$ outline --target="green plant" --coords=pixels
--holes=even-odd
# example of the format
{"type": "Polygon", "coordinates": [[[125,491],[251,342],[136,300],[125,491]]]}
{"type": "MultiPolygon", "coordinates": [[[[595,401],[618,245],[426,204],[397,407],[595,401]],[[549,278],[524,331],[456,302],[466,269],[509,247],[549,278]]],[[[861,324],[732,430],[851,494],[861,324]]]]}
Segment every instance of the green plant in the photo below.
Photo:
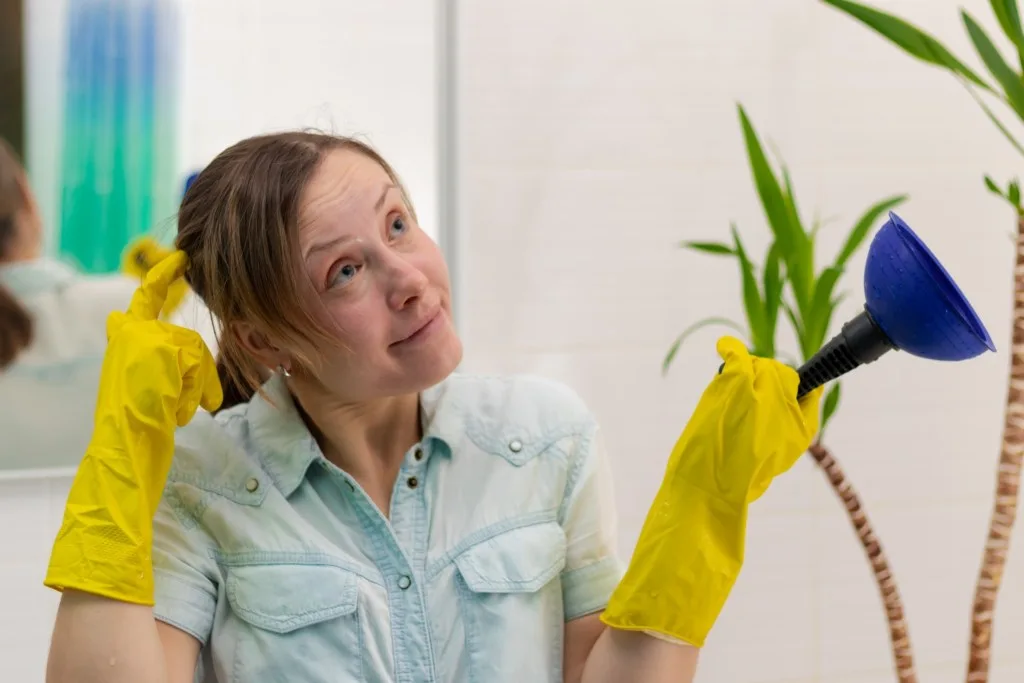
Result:
{"type": "MultiPolygon", "coordinates": [[[[822,224],[815,220],[809,229],[799,213],[789,172],[780,161],[780,175],[773,170],[758,136],[741,104],[737,106],[753,178],[773,239],[760,266],[751,259],[735,225],[731,226],[731,242],[685,241],[681,247],[718,257],[735,258],[741,279],[745,326],[726,318],[706,318],[691,325],[672,343],[662,363],[665,374],[687,338],[696,331],[712,325],[726,326],[744,336],[753,355],[786,359],[786,354],[778,352],[776,339],[781,310],[794,331],[802,360],[807,361],[827,339],[835,309],[844,296],[836,289],[851,257],[857,252],[880,217],[906,199],[905,195],[890,197],[873,204],[854,224],[832,263],[818,271],[815,266],[815,241],[822,224]]],[[[912,651],[898,588],[883,549],[867,517],[864,506],[836,460],[821,441],[825,426],[835,414],[840,402],[840,382],[834,382],[826,392],[822,406],[821,432],[809,451],[842,502],[874,572],[888,622],[894,659],[901,683],[916,683],[912,651]]]]}
{"type": "MultiPolygon", "coordinates": [[[[815,242],[822,223],[816,219],[808,228],[798,209],[788,168],[780,162],[780,177],[776,176],[757,134],[743,107],[739,104],[738,111],[754,182],[772,234],[772,241],[761,265],[752,260],[734,223],[731,227],[731,242],[685,241],[679,246],[695,251],[736,260],[741,277],[745,326],[726,318],[714,317],[697,321],[675,339],[663,361],[663,372],[667,372],[681,346],[692,333],[712,325],[726,326],[744,336],[752,354],[764,357],[780,358],[794,365],[791,356],[777,351],[776,338],[780,312],[784,312],[796,336],[802,362],[807,360],[826,342],[835,310],[846,294],[837,291],[837,286],[848,262],[861,246],[880,217],[907,199],[901,195],[883,199],[867,209],[851,228],[842,247],[831,263],[818,272],[815,267],[815,242]]],[[[828,390],[823,405],[822,428],[833,415],[840,399],[840,382],[834,382],[828,390]]]]}
{"type": "MultiPolygon", "coordinates": [[[[846,0],[822,0],[869,27],[917,59],[947,70],[963,85],[985,114],[1015,150],[1024,156],[1024,147],[985,100],[994,100],[1024,124],[1024,37],[1017,0],[988,0],[999,27],[1012,49],[1011,59],[1007,60],[981,25],[964,9],[960,13],[964,28],[980,60],[988,71],[988,78],[982,78],[933,37],[902,19],[876,9],[846,0]]],[[[1017,512],[1023,452],[1018,444],[1024,443],[1024,426],[1018,416],[1024,413],[1024,391],[1016,388],[1024,379],[1024,274],[1015,276],[1015,288],[1009,388],[1004,416],[1003,439],[996,479],[996,489],[984,553],[975,589],[966,680],[970,683],[985,683],[989,676],[993,623],[998,593],[1006,562],[1006,552],[1017,512]]],[[[1018,179],[1008,181],[1005,191],[986,173],[984,180],[986,187],[1007,202],[1014,211],[1016,252],[1015,274],[1024,272],[1024,211],[1018,179]]]]}

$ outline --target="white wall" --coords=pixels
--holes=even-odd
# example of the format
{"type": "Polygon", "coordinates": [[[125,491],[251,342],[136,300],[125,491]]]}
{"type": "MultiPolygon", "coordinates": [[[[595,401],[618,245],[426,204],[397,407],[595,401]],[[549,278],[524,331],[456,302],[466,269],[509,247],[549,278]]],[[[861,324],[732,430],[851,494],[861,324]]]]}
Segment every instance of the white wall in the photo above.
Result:
{"type": "MultiPolygon", "coordinates": [[[[717,365],[713,330],[692,339],[665,380],[659,375],[662,356],[677,332],[706,314],[742,317],[735,264],[678,250],[673,245],[682,239],[726,239],[733,219],[760,255],[769,238],[746,163],[734,102],[743,101],[757,128],[783,152],[792,172],[803,212],[837,219],[822,232],[820,254],[830,257],[861,210],[885,195],[908,191],[912,199],[900,212],[944,260],[989,326],[1001,352],[961,365],[931,364],[896,354],[857,372],[845,382],[844,404],[827,438],[863,497],[900,582],[923,682],[963,682],[971,597],[992,498],[1006,382],[1014,218],[981,184],[983,171],[1007,179],[1022,166],[955,80],[915,62],[834,10],[807,0],[684,2],[519,1],[515,3],[460,3],[460,185],[467,368],[538,372],[565,380],[582,392],[607,429],[617,477],[622,550],[630,552],[669,450],[717,365]]],[[[877,589],[844,513],[812,461],[805,459],[752,509],[746,567],[702,658],[703,683],[891,683],[894,679],[877,589]]],[[[1024,531],[1018,531],[1001,595],[995,637],[995,683],[1024,680],[1024,531]]],[[[875,4],[914,19],[970,57],[955,5],[962,4],[994,29],[988,3],[875,0],[875,4]]],[[[848,315],[860,305],[861,259],[850,266],[848,315]]]]}
{"type": "MultiPolygon", "coordinates": [[[[435,3],[418,0],[351,1],[347,0],[291,0],[285,3],[268,0],[181,0],[183,29],[180,153],[181,178],[241,137],[267,130],[310,126],[339,133],[362,134],[390,160],[408,185],[424,228],[437,238],[438,192],[435,3]]],[[[51,544],[59,525],[70,479],[0,481],[0,654],[0,681],[41,681],[57,596],[41,586],[51,544]]],[[[28,72],[29,166],[49,223],[55,221],[59,161],[60,115],[66,0],[32,0],[27,3],[26,27],[28,72]]]]}

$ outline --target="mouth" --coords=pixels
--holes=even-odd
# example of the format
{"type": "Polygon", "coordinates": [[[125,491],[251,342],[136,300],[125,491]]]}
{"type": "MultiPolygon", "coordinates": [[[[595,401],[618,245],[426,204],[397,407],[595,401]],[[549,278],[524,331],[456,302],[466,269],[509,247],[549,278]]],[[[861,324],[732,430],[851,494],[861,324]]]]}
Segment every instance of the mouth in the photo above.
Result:
{"type": "Polygon", "coordinates": [[[419,325],[416,329],[406,336],[390,345],[393,348],[403,346],[417,342],[429,336],[432,331],[436,329],[443,313],[441,309],[439,309],[419,325]]]}

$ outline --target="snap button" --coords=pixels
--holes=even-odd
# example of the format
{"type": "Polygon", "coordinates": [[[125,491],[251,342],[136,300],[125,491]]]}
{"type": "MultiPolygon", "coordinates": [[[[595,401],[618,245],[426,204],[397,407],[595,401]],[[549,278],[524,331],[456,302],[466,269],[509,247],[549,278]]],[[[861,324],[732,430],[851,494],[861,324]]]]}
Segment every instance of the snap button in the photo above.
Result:
{"type": "Polygon", "coordinates": [[[255,478],[250,478],[245,482],[245,487],[248,492],[252,493],[258,490],[259,486],[259,481],[255,478]]]}
{"type": "Polygon", "coordinates": [[[417,487],[419,482],[418,481],[417,477],[413,476],[408,478],[407,483],[409,487],[413,489],[417,487]]]}
{"type": "Polygon", "coordinates": [[[521,441],[517,439],[513,439],[508,445],[510,450],[515,453],[519,453],[522,449],[523,445],[521,441]]]}
{"type": "Polygon", "coordinates": [[[422,460],[424,456],[423,450],[421,447],[417,447],[414,451],[414,460],[418,461],[422,460]]]}
{"type": "Polygon", "coordinates": [[[411,585],[411,578],[406,575],[401,575],[398,580],[398,585],[400,589],[404,590],[408,589],[411,585]]]}

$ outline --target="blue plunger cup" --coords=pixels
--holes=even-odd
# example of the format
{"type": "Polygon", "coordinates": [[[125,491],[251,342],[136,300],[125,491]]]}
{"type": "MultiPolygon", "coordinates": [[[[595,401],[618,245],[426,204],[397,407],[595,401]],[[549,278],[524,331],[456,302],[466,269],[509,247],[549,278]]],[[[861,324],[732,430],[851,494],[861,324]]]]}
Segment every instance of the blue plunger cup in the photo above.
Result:
{"type": "Polygon", "coordinates": [[[864,276],[865,306],[863,311],[843,325],[842,330],[797,370],[800,378],[798,398],[864,364],[871,363],[890,350],[902,350],[914,356],[932,360],[949,361],[967,360],[995,347],[984,325],[953,279],[932,252],[899,216],[890,212],[889,219],[875,236],[869,248],[864,276]]]}

